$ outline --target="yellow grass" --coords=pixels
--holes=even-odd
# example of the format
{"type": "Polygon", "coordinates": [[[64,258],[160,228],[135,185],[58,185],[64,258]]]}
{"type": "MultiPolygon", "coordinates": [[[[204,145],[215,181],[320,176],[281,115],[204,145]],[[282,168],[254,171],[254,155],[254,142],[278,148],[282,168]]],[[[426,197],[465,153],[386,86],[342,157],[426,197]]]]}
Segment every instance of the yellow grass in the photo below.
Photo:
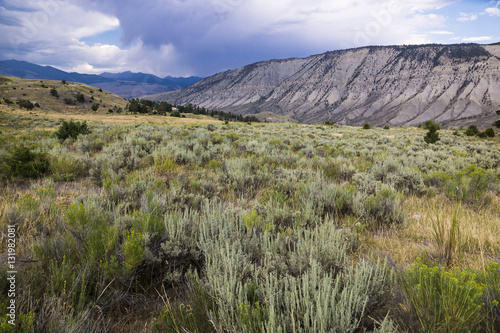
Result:
{"type": "Polygon", "coordinates": [[[32,80],[0,76],[0,91],[0,112],[8,112],[12,114],[55,119],[72,119],[82,121],[121,124],[194,124],[223,123],[209,116],[186,114],[186,118],[163,116],[107,113],[108,109],[115,107],[124,109],[128,102],[125,98],[105,91],[99,91],[99,88],[79,83],[69,82],[63,85],[60,81],[46,80],[32,80]],[[28,99],[33,103],[39,103],[40,107],[29,111],[22,109],[16,104],[8,106],[4,103],[3,98],[9,99],[15,102],[21,99],[28,99]],[[64,98],[74,99],[78,92],[86,96],[86,102],[75,105],[65,105],[64,98]],[[96,113],[90,109],[93,102],[101,104],[96,113]],[[54,97],[49,93],[52,88],[57,90],[59,98],[54,97]],[[92,95],[95,100],[89,100],[92,95]]]}
{"type": "Polygon", "coordinates": [[[167,125],[186,124],[205,124],[209,123],[222,124],[223,122],[208,116],[200,115],[190,115],[189,118],[172,117],[168,116],[145,115],[94,113],[76,113],[61,113],[44,110],[35,109],[31,111],[27,111],[23,109],[15,109],[9,108],[5,105],[0,105],[0,111],[4,112],[8,112],[11,114],[27,116],[40,117],[52,119],[71,119],[79,121],[120,124],[161,124],[167,125]]]}
{"type": "MultiPolygon", "coordinates": [[[[402,228],[379,231],[369,236],[367,240],[368,249],[383,256],[388,255],[398,264],[413,263],[417,257],[425,255],[431,258],[437,258],[439,250],[433,236],[434,232],[433,226],[436,222],[436,214],[444,220],[445,230],[449,230],[454,209],[457,204],[449,201],[448,199],[437,196],[433,198],[408,197],[405,201],[405,211],[407,215],[405,224],[402,228]]],[[[488,207],[479,211],[464,205],[460,205],[459,221],[461,238],[458,244],[460,250],[455,255],[455,266],[483,269],[488,265],[488,261],[494,259],[500,252],[500,219],[498,198],[494,198],[493,203],[488,207]]]]}

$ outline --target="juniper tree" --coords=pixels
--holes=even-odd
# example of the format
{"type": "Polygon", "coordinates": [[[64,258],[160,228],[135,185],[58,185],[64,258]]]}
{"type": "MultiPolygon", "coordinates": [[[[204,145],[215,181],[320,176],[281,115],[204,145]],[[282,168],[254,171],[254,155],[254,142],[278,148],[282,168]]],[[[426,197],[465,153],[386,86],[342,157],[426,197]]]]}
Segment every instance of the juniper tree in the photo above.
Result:
{"type": "Polygon", "coordinates": [[[440,125],[437,123],[430,120],[425,122],[425,124],[424,128],[428,130],[428,131],[424,137],[424,141],[427,143],[431,144],[435,143],[440,140],[439,133],[436,131],[440,130],[440,125]]]}

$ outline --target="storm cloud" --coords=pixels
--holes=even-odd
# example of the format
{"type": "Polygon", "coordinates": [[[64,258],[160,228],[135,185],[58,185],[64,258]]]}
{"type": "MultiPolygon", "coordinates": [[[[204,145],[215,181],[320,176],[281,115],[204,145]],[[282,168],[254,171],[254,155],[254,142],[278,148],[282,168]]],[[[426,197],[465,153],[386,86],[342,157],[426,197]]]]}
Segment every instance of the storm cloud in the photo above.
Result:
{"type": "MultiPolygon", "coordinates": [[[[434,31],[451,31],[446,22],[452,21],[456,23],[460,13],[451,18],[442,9],[458,2],[454,0],[381,0],[358,0],[342,1],[320,0],[153,0],[140,2],[129,0],[51,0],[45,1],[27,0],[22,2],[6,0],[0,2],[0,27],[4,33],[0,35],[0,48],[3,59],[11,58],[56,66],[62,69],[91,73],[128,70],[148,72],[162,76],[167,75],[183,76],[190,75],[204,76],[257,61],[277,58],[302,57],[327,51],[370,45],[411,44],[450,41],[454,37],[434,31]],[[115,42],[88,42],[89,37],[96,37],[113,30],[119,36],[115,42]]],[[[499,3],[491,3],[480,11],[489,7],[489,13],[494,13],[499,3]]]]}

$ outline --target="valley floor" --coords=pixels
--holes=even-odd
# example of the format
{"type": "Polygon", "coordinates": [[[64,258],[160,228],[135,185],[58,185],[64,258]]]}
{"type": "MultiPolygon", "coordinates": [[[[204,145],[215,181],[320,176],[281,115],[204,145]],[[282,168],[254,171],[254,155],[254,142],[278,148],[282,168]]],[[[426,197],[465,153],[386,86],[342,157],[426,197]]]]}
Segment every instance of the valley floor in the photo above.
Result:
{"type": "Polygon", "coordinates": [[[465,136],[464,131],[439,130],[440,140],[434,144],[424,143],[425,130],[415,128],[365,129],[355,127],[318,125],[222,123],[208,117],[186,118],[129,115],[44,113],[13,110],[0,104],[0,174],[3,183],[0,198],[0,223],[4,235],[14,234],[1,239],[0,302],[0,325],[5,332],[10,330],[7,304],[15,298],[16,324],[22,331],[131,332],[396,332],[496,332],[500,330],[500,138],[486,139],[465,136]],[[87,120],[91,133],[61,140],[54,136],[65,119],[87,120]],[[15,238],[16,292],[12,298],[9,294],[8,239],[15,238]]]}

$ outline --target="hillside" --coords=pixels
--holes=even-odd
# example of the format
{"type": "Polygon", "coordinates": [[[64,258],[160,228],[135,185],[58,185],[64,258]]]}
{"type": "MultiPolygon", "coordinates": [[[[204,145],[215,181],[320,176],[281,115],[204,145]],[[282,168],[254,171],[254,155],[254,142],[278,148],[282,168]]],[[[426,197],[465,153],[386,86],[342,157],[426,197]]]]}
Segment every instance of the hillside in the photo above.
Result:
{"type": "Polygon", "coordinates": [[[10,60],[0,61],[0,75],[11,76],[28,79],[63,80],[77,82],[86,84],[109,91],[126,98],[134,98],[146,94],[152,94],[175,90],[183,88],[201,79],[200,77],[170,77],[160,78],[152,74],[127,72],[119,73],[103,73],[99,75],[91,74],[69,73],[50,66],[41,66],[24,61],[10,60]]]}
{"type": "MultiPolygon", "coordinates": [[[[148,114],[135,114],[124,112],[128,101],[121,97],[104,90],[99,90],[94,87],[79,83],[68,82],[63,85],[61,81],[45,80],[29,80],[12,77],[0,76],[0,113],[14,117],[18,116],[22,119],[34,119],[50,121],[62,119],[70,119],[80,121],[86,121],[90,123],[111,124],[160,124],[164,125],[191,124],[205,124],[210,123],[219,124],[223,122],[207,115],[183,113],[182,117],[148,114]],[[28,100],[32,103],[40,105],[30,110],[19,106],[19,100],[28,100]],[[83,102],[76,102],[74,106],[66,104],[65,99],[76,101],[78,93],[83,96],[83,102]],[[99,104],[99,108],[95,111],[91,109],[94,103],[99,104]],[[51,94],[52,89],[56,89],[58,97],[51,94]]],[[[7,124],[2,127],[0,132],[12,134],[18,131],[7,124]]]]}
{"type": "Polygon", "coordinates": [[[265,61],[213,75],[181,90],[148,96],[146,98],[180,104],[192,103],[207,108],[225,110],[241,114],[268,112],[290,117],[304,123],[320,123],[330,120],[349,125],[361,125],[366,122],[375,125],[417,125],[429,119],[435,120],[448,127],[461,126],[474,123],[481,127],[488,127],[495,118],[494,112],[500,104],[500,45],[461,44],[457,45],[433,45],[370,47],[330,52],[301,59],[297,58],[265,61]]]}
{"type": "Polygon", "coordinates": [[[81,83],[68,82],[64,85],[61,81],[30,79],[23,79],[12,77],[0,76],[0,101],[4,107],[7,106],[6,99],[15,103],[21,100],[28,100],[33,104],[38,103],[40,109],[54,111],[58,113],[80,113],[84,112],[99,113],[107,113],[109,109],[124,109],[127,103],[126,99],[106,91],[81,83]],[[95,111],[91,110],[91,106],[95,103],[99,104],[99,108],[95,111]],[[83,95],[83,102],[76,101],[78,94],[83,95]],[[52,88],[57,92],[57,97],[51,93],[52,88]],[[73,102],[75,105],[67,104],[64,100],[73,102]]]}

